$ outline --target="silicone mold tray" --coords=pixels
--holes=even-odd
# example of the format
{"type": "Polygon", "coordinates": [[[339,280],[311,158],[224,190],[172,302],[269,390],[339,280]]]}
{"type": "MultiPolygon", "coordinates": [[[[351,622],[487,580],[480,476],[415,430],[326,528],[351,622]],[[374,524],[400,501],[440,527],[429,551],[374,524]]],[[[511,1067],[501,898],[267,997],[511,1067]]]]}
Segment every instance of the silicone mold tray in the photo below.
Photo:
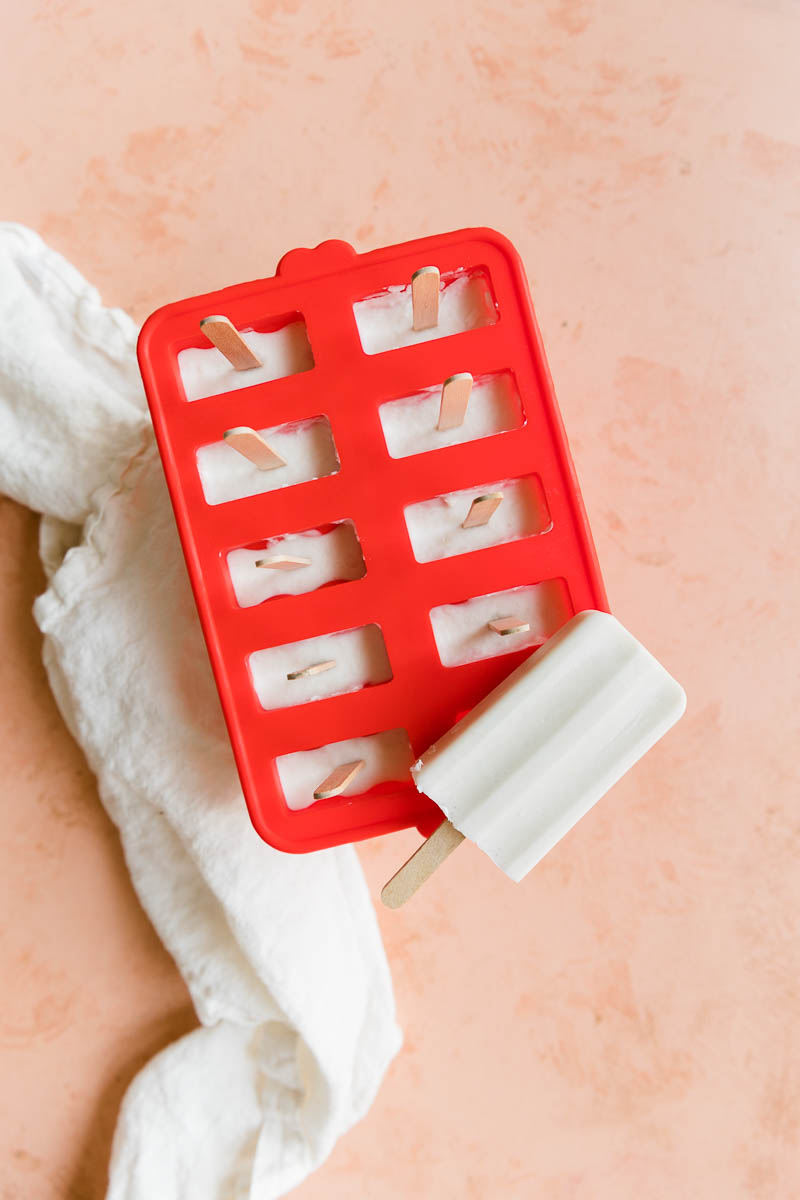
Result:
{"type": "Polygon", "coordinates": [[[323,800],[296,812],[286,802],[274,760],[283,755],[399,728],[406,730],[417,757],[531,653],[531,647],[509,653],[505,638],[498,638],[498,656],[445,668],[436,649],[430,610],[539,581],[559,580],[567,599],[564,619],[585,608],[608,609],[520,258],[510,242],[490,229],[453,232],[359,255],[340,240],[286,254],[274,276],[170,304],[150,316],[139,338],[139,360],[186,561],[250,816],[259,835],[281,851],[304,852],[416,825],[426,835],[442,820],[440,810],[408,781],[323,800]],[[269,427],[327,416],[340,462],[338,473],[226,503],[207,504],[198,475],[196,452],[234,426],[269,427]],[[480,376],[511,372],[522,401],[523,425],[513,430],[407,457],[389,457],[378,407],[399,397],[411,396],[461,371],[480,376]],[[381,627],[392,670],[392,680],[349,693],[266,712],[258,703],[246,661],[253,651],[369,624],[381,627]],[[533,536],[426,562],[415,560],[404,513],[411,504],[496,481],[533,478],[549,510],[550,526],[533,536]],[[380,353],[363,352],[353,304],[409,281],[416,268],[435,264],[445,280],[466,273],[484,277],[496,311],[495,323],[380,353]],[[237,605],[225,562],[229,550],[291,532],[323,528],[341,520],[354,523],[367,567],[364,576],[297,595],[279,595],[245,609],[237,605]],[[277,328],[302,317],[315,361],[308,371],[188,403],[176,359],[182,348],[209,346],[198,325],[205,316],[222,313],[240,330],[277,328]]]}

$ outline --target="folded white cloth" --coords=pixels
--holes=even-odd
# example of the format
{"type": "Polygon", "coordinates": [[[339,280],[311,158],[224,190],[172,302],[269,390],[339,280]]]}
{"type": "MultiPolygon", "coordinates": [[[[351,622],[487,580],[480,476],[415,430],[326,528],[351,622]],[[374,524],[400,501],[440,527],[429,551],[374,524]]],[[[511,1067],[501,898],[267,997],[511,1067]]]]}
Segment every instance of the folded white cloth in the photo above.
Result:
{"type": "Polygon", "coordinates": [[[284,1195],[325,1159],[337,1138],[365,1113],[400,1042],[390,978],[370,899],[352,846],[304,856],[281,855],[262,842],[253,830],[244,807],[158,461],[134,355],[136,328],[126,313],[102,307],[98,295],[75,270],[28,229],[0,224],[0,491],[42,513],[41,552],[49,587],[35,604],[49,678],[65,719],[97,776],[102,801],[118,828],[136,892],[186,981],[202,1026],[162,1052],[139,1073],[123,1101],[113,1149],[108,1200],[261,1200],[284,1195]]]}

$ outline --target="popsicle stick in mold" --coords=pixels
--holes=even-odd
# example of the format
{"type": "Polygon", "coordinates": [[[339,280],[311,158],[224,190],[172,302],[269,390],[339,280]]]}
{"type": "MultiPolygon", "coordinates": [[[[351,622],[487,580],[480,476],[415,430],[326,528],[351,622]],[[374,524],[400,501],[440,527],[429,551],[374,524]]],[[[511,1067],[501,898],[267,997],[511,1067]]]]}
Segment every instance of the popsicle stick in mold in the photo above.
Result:
{"type": "Polygon", "coordinates": [[[433,328],[438,324],[439,308],[440,273],[438,268],[434,266],[427,266],[419,269],[414,272],[411,279],[413,319],[413,329],[417,331],[433,328]]]}
{"type": "Polygon", "coordinates": [[[356,761],[343,764],[335,768],[314,791],[313,796],[314,800],[331,798],[341,794],[365,765],[365,761],[361,759],[356,761]]]}
{"type": "Polygon", "coordinates": [[[496,492],[477,497],[472,501],[469,512],[462,524],[463,530],[486,525],[502,503],[503,497],[503,492],[496,492]]]}
{"type": "MultiPolygon", "coordinates": [[[[444,390],[441,382],[406,396],[399,397],[379,405],[379,415],[388,452],[393,459],[399,459],[477,440],[524,427],[524,415],[516,382],[510,371],[500,371],[471,378],[466,372],[454,375],[445,381],[444,390]],[[454,400],[459,400],[458,410],[450,421],[450,411],[454,400]],[[460,402],[459,391],[463,395],[464,407],[460,402]]],[[[444,301],[439,326],[443,323],[444,301]]]]}
{"type": "MultiPolygon", "coordinates": [[[[286,465],[278,469],[261,468],[229,444],[231,439],[220,436],[219,440],[198,447],[196,453],[197,468],[206,504],[216,505],[289,487],[336,473],[340,466],[329,420],[322,415],[276,426],[245,430],[252,445],[252,432],[256,433],[286,465]]],[[[228,430],[233,434],[241,430],[228,430]]]]}
{"type": "Polygon", "coordinates": [[[473,376],[467,372],[451,375],[443,384],[437,430],[444,431],[461,426],[465,419],[473,383],[473,376]]]}
{"type": "MultiPolygon", "coordinates": [[[[354,523],[347,519],[330,525],[275,537],[230,550],[226,556],[227,567],[237,604],[243,608],[252,607],[280,595],[301,595],[333,584],[360,579],[366,574],[366,567],[354,523]]],[[[291,468],[288,464],[284,472],[255,472],[262,478],[285,475],[291,468]]],[[[499,609],[484,614],[486,620],[501,614],[499,609]]],[[[513,603],[509,602],[502,611],[516,611],[513,603]]],[[[241,464],[249,467],[245,460],[240,459],[241,464]]]]}
{"type": "Polygon", "coordinates": [[[314,676],[335,668],[336,664],[336,660],[326,660],[292,672],[288,673],[286,677],[289,681],[314,676]]]}
{"type": "Polygon", "coordinates": [[[237,427],[225,431],[223,435],[225,442],[254,465],[260,470],[272,470],[286,466],[286,462],[256,431],[249,427],[237,427]]]}
{"type": "Polygon", "coordinates": [[[284,571],[292,571],[310,565],[312,560],[309,558],[298,556],[282,555],[278,554],[269,557],[256,560],[255,564],[256,568],[263,568],[284,571]]]}
{"type": "Polygon", "coordinates": [[[511,879],[518,882],[664,734],[683,714],[686,699],[682,688],[633,636],[607,612],[585,611],[578,614],[435,743],[411,769],[416,786],[441,808],[446,819],[388,882],[382,892],[383,903],[395,908],[406,901],[466,836],[476,843],[511,879]]]}
{"type": "Polygon", "coordinates": [[[262,366],[261,360],[253,353],[230,320],[226,316],[214,315],[203,319],[200,323],[201,330],[237,371],[251,370],[262,366]]]}
{"type": "Polygon", "coordinates": [[[374,788],[392,783],[401,788],[412,787],[410,769],[415,759],[406,730],[394,729],[374,734],[354,737],[309,750],[298,751],[278,757],[275,761],[282,791],[288,810],[295,811],[307,809],[315,803],[314,791],[321,789],[320,780],[326,781],[340,765],[363,761],[365,765],[340,794],[347,799],[370,792],[374,788]]]}
{"type": "Polygon", "coordinates": [[[530,626],[529,622],[519,620],[513,617],[505,617],[489,621],[487,626],[489,630],[501,636],[508,636],[517,634],[530,632],[530,626]]]}
{"type": "MultiPolygon", "coordinates": [[[[281,643],[252,652],[248,657],[249,669],[258,701],[265,710],[290,707],[345,694],[391,681],[392,671],[382,632],[375,623],[364,626],[287,643],[281,643]],[[327,663],[334,663],[337,669],[328,668],[327,663]],[[287,676],[294,676],[291,682],[287,682],[287,676]]],[[[346,752],[332,762],[326,760],[322,773],[339,762],[354,760],[364,754],[346,752]]]]}
{"type": "Polygon", "coordinates": [[[454,603],[435,606],[430,611],[429,616],[440,661],[444,667],[456,667],[488,658],[495,658],[524,649],[530,653],[568,621],[574,612],[565,583],[560,579],[551,579],[470,598],[454,603]]]}

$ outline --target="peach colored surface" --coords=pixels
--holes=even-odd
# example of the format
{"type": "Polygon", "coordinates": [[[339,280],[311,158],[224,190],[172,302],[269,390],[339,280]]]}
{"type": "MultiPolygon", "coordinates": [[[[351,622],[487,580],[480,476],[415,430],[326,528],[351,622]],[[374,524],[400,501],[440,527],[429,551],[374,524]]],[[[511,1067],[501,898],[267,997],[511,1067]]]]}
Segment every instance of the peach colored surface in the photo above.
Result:
{"type": "MultiPolygon", "coordinates": [[[[519,887],[508,882],[474,847],[464,848],[405,912],[380,914],[407,1041],[372,1111],[296,1195],[305,1200],[486,1198],[556,1200],[792,1198],[800,1193],[800,1013],[797,616],[798,516],[797,292],[800,150],[796,80],[800,11],[792,0],[552,0],[536,3],[186,0],[33,0],[3,6],[4,63],[0,78],[2,213],[32,225],[138,319],[164,301],[271,272],[283,250],[340,235],[361,249],[469,224],[490,223],[510,235],[523,253],[614,610],[687,686],[690,710],[682,723],[519,887]]],[[[36,518],[2,502],[0,756],[3,786],[0,1152],[3,1200],[99,1200],[118,1100],[140,1062],[194,1021],[183,984],[134,900],[116,838],[47,689],[29,607],[43,581],[35,564],[36,518]]],[[[374,892],[416,840],[411,833],[362,846],[361,856],[374,892]]]]}

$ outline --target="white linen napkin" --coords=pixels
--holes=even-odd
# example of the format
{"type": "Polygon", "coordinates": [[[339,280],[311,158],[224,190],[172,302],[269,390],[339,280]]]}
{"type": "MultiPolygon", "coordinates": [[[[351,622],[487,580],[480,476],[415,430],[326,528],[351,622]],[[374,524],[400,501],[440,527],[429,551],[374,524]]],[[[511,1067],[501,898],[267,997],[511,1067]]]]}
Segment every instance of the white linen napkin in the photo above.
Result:
{"type": "Polygon", "coordinates": [[[42,513],[40,549],[49,584],[33,610],[44,637],[44,661],[63,716],[97,777],[102,801],[119,830],[135,890],[190,989],[201,1027],[164,1050],[141,1071],[124,1098],[113,1147],[108,1200],[266,1200],[286,1194],[326,1158],[337,1138],[365,1113],[400,1042],[390,977],[369,895],[352,846],[301,856],[283,855],[259,840],[246,813],[180,551],[134,356],[136,328],[126,313],[104,308],[95,290],[33,232],[18,225],[0,223],[0,491],[42,513]]]}

